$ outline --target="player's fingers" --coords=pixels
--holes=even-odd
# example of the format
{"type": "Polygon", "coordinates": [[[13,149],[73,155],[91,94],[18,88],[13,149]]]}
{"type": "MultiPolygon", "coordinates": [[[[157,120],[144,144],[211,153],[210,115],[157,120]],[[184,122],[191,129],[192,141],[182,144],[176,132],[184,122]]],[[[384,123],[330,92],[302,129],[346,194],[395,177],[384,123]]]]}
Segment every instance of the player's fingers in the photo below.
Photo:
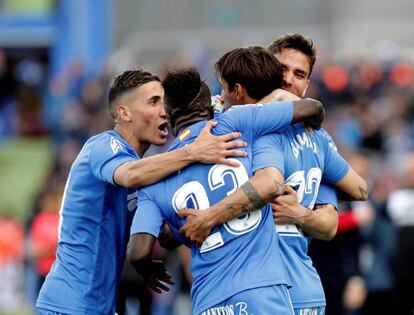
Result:
{"type": "Polygon", "coordinates": [[[162,291],[152,282],[148,284],[148,287],[153,291],[157,293],[162,293],[162,291]]]}
{"type": "Polygon", "coordinates": [[[181,218],[185,218],[189,216],[190,215],[194,215],[198,214],[196,212],[197,210],[189,208],[184,208],[180,210],[179,210],[178,214],[181,218]]]}
{"type": "Polygon", "coordinates": [[[296,194],[296,191],[289,185],[285,185],[285,192],[287,192],[289,194],[296,194]]]}
{"type": "Polygon", "coordinates": [[[236,139],[241,137],[241,133],[239,132],[230,132],[232,133],[228,133],[224,135],[218,136],[219,139],[226,142],[229,141],[236,139]]]}
{"type": "Polygon", "coordinates": [[[244,151],[236,150],[226,150],[225,152],[225,156],[228,157],[244,157],[248,156],[248,153],[244,151]]]}
{"type": "Polygon", "coordinates": [[[234,140],[232,141],[226,142],[223,147],[228,150],[231,149],[236,148],[240,148],[247,147],[247,142],[240,140],[234,140]]]}
{"type": "Polygon", "coordinates": [[[155,285],[156,285],[158,289],[165,291],[169,291],[170,289],[165,285],[161,282],[157,280],[155,281],[155,285]]]}
{"type": "Polygon", "coordinates": [[[188,214],[188,212],[186,210],[189,208],[184,208],[182,209],[181,209],[178,211],[178,215],[182,218],[186,218],[188,214]]]}
{"type": "Polygon", "coordinates": [[[220,160],[219,164],[222,164],[227,165],[233,167],[238,167],[242,164],[239,161],[231,159],[226,159],[224,158],[220,160]]]}
{"type": "Polygon", "coordinates": [[[162,281],[171,285],[175,285],[175,281],[171,278],[171,276],[167,277],[166,277],[162,279],[162,281]]]}
{"type": "Polygon", "coordinates": [[[202,129],[200,133],[207,134],[205,133],[210,133],[211,129],[219,123],[216,121],[210,120],[210,122],[209,120],[203,129],[202,129]]]}

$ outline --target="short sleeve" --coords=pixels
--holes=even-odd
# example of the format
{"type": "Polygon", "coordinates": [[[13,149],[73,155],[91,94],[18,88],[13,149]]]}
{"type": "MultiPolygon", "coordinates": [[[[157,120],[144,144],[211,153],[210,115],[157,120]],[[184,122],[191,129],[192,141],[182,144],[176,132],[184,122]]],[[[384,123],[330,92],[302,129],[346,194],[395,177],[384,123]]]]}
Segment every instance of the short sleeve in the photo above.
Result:
{"type": "Polygon", "coordinates": [[[188,247],[191,248],[191,244],[192,244],[190,240],[188,239],[182,234],[174,227],[170,225],[169,224],[170,230],[171,232],[178,241],[182,244],[183,244],[188,247]]]}
{"type": "Polygon", "coordinates": [[[128,161],[134,161],[138,159],[138,157],[129,152],[121,141],[112,136],[109,137],[104,137],[98,140],[91,144],[90,163],[94,176],[99,179],[103,181],[108,183],[115,184],[113,177],[115,171],[119,166],[128,161]]]}
{"type": "Polygon", "coordinates": [[[293,116],[293,102],[289,101],[285,101],[283,102],[276,102],[263,105],[262,104],[233,106],[223,114],[220,117],[223,122],[228,124],[230,129],[233,131],[239,131],[243,133],[248,132],[253,140],[263,135],[281,131],[286,128],[291,124],[293,116]]]}
{"type": "Polygon", "coordinates": [[[338,208],[338,200],[336,191],[333,187],[323,183],[322,182],[319,188],[318,195],[315,203],[316,205],[321,204],[329,204],[333,205],[337,210],[338,208]]]}
{"type": "Polygon", "coordinates": [[[164,222],[163,216],[161,211],[155,202],[147,195],[146,188],[144,188],[139,191],[138,198],[138,205],[137,210],[135,213],[130,231],[131,235],[138,233],[147,233],[152,235],[157,238],[164,222]]]}
{"type": "Polygon", "coordinates": [[[325,159],[323,176],[323,180],[330,184],[334,184],[343,179],[349,170],[349,165],[346,161],[335,149],[328,141],[326,141],[325,152],[325,159]]]}
{"type": "Polygon", "coordinates": [[[272,134],[261,137],[254,142],[253,147],[253,172],[268,167],[275,167],[279,169],[283,175],[285,174],[284,163],[284,156],[281,143],[279,134],[272,134]]]}

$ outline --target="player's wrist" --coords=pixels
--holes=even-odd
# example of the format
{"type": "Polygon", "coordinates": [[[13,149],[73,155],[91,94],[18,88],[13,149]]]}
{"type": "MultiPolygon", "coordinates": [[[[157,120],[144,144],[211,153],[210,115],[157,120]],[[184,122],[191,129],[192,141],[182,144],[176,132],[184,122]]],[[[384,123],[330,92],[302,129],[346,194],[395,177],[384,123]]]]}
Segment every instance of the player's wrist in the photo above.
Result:
{"type": "Polygon", "coordinates": [[[196,162],[200,159],[197,158],[197,154],[196,143],[194,142],[182,148],[183,151],[185,155],[185,159],[189,162],[191,163],[196,162]]]}
{"type": "Polygon", "coordinates": [[[219,222],[220,216],[220,211],[214,206],[206,210],[203,211],[204,219],[203,221],[205,225],[206,226],[210,228],[214,227],[216,225],[221,224],[221,222],[219,222]]]}
{"type": "Polygon", "coordinates": [[[297,220],[296,224],[300,226],[301,227],[305,227],[309,221],[312,215],[312,210],[301,205],[300,206],[300,214],[297,218],[297,220]]]}

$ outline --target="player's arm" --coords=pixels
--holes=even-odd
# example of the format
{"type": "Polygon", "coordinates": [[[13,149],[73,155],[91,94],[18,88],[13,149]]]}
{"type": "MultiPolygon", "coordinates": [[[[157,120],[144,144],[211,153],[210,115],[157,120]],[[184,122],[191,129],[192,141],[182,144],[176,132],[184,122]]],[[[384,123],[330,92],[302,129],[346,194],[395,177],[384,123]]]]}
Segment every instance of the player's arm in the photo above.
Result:
{"type": "Polygon", "coordinates": [[[282,89],[276,89],[259,101],[259,103],[269,103],[277,101],[293,101],[294,109],[293,114],[292,123],[303,122],[309,126],[316,128],[320,128],[325,116],[325,112],[321,102],[313,99],[308,98],[302,99],[294,94],[286,90],[282,89]]]}
{"type": "Polygon", "coordinates": [[[128,246],[128,252],[127,250],[128,260],[137,272],[143,278],[146,285],[155,292],[160,293],[163,291],[169,291],[169,288],[163,283],[171,284],[171,285],[175,284],[167,270],[161,261],[152,259],[153,249],[156,239],[153,235],[145,233],[136,233],[131,236],[128,246]]]}
{"type": "Polygon", "coordinates": [[[324,140],[327,145],[325,151],[325,166],[323,174],[323,178],[325,182],[332,184],[336,187],[339,199],[346,200],[365,201],[368,197],[368,187],[366,182],[347,162],[339,153],[334,142],[328,133],[323,129],[317,132],[325,135],[324,140]]]}
{"type": "Polygon", "coordinates": [[[158,241],[161,247],[168,250],[173,250],[183,244],[183,242],[179,240],[179,238],[173,233],[171,229],[167,223],[165,223],[159,236],[158,237],[158,241]]]}
{"type": "Polygon", "coordinates": [[[201,244],[208,236],[212,227],[226,222],[239,216],[261,208],[267,203],[285,192],[285,187],[282,174],[277,168],[272,167],[268,167],[257,171],[251,179],[238,188],[235,192],[218,203],[209,208],[202,211],[191,209],[184,209],[179,211],[179,215],[187,218],[186,223],[181,227],[180,232],[184,233],[190,240],[201,244]]]}
{"type": "Polygon", "coordinates": [[[321,102],[310,98],[306,98],[299,101],[294,101],[294,111],[293,116],[292,123],[301,122],[305,123],[308,126],[318,129],[320,128],[325,116],[325,112],[321,102]]]}
{"type": "Polygon", "coordinates": [[[276,224],[296,224],[305,232],[316,239],[325,240],[331,240],[336,234],[338,223],[338,216],[336,211],[337,203],[337,198],[335,190],[332,188],[322,184],[319,189],[318,198],[316,201],[317,205],[313,210],[302,206],[298,201],[296,193],[291,187],[287,187],[288,194],[280,196],[273,201],[272,205],[274,220],[276,224]]]}
{"type": "Polygon", "coordinates": [[[194,162],[209,163],[213,164],[218,163],[233,166],[239,166],[238,162],[231,160],[225,158],[229,156],[246,156],[246,152],[231,149],[247,146],[244,141],[230,141],[240,137],[240,133],[236,132],[220,136],[213,136],[210,134],[211,128],[218,123],[212,121],[207,124],[194,142],[180,149],[170,152],[156,155],[138,160],[125,162],[116,169],[114,173],[114,180],[117,185],[125,187],[140,187],[154,183],[183,168],[194,162]]]}
{"type": "Polygon", "coordinates": [[[334,184],[340,191],[340,199],[347,200],[359,201],[363,201],[367,200],[368,196],[368,187],[366,181],[350,166],[348,171],[344,178],[334,184]]]}

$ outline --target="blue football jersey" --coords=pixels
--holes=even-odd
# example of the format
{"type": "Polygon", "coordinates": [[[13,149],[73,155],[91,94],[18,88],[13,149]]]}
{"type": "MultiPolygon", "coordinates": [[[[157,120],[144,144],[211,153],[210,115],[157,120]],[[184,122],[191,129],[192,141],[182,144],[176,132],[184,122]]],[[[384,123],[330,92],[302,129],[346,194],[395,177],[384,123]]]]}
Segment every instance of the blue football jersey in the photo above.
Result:
{"type": "MultiPolygon", "coordinates": [[[[301,124],[296,124],[277,134],[264,136],[254,143],[254,170],[270,166],[276,167],[284,174],[285,182],[295,188],[300,203],[307,208],[313,208],[317,200],[319,188],[322,179],[327,183],[334,184],[343,178],[349,170],[349,165],[337,152],[323,130],[314,130],[312,135],[308,134],[301,124]]],[[[312,263],[311,259],[307,254],[310,237],[301,231],[296,225],[290,224],[286,225],[275,225],[281,239],[280,244],[284,261],[292,284],[291,297],[294,308],[304,308],[321,306],[325,305],[325,298],[320,279],[312,263]]],[[[333,200],[336,207],[336,195],[332,196],[332,191],[324,186],[323,191],[325,197],[319,196],[318,203],[329,203],[333,200]]]]}
{"type": "Polygon", "coordinates": [[[72,166],[66,185],[61,207],[59,229],[59,239],[56,259],[42,287],[37,302],[37,307],[62,313],[75,314],[115,314],[116,290],[126,251],[126,247],[129,236],[129,230],[136,207],[137,197],[137,190],[120,187],[114,183],[113,177],[115,169],[125,162],[140,159],[133,148],[115,131],[108,131],[88,139],[72,166]]]}
{"type": "Polygon", "coordinates": [[[338,200],[337,193],[334,187],[325,183],[322,181],[320,186],[319,188],[318,195],[316,200],[315,205],[324,204],[329,204],[333,205],[337,210],[338,208],[338,200]]]}
{"type": "MultiPolygon", "coordinates": [[[[164,219],[174,229],[178,230],[185,222],[176,213],[184,207],[205,209],[218,202],[237,189],[252,176],[252,144],[258,136],[269,133],[271,129],[280,130],[289,125],[293,114],[291,102],[275,105],[234,107],[217,117],[218,125],[212,130],[213,134],[220,135],[234,131],[241,131],[243,140],[250,144],[246,149],[249,157],[237,159],[242,163],[238,168],[218,164],[214,165],[194,164],[160,182],[141,189],[139,193],[138,207],[131,229],[131,234],[140,233],[148,233],[157,237],[164,219]]],[[[191,292],[193,308],[193,314],[198,314],[240,292],[252,288],[287,283],[287,276],[281,259],[277,235],[275,232],[270,205],[262,209],[235,219],[213,229],[210,235],[201,247],[191,242],[191,271],[194,279],[191,292]],[[276,273],[274,267],[278,265],[276,273]]],[[[192,142],[205,125],[206,120],[193,125],[181,133],[172,145],[172,150],[192,142]]]]}

